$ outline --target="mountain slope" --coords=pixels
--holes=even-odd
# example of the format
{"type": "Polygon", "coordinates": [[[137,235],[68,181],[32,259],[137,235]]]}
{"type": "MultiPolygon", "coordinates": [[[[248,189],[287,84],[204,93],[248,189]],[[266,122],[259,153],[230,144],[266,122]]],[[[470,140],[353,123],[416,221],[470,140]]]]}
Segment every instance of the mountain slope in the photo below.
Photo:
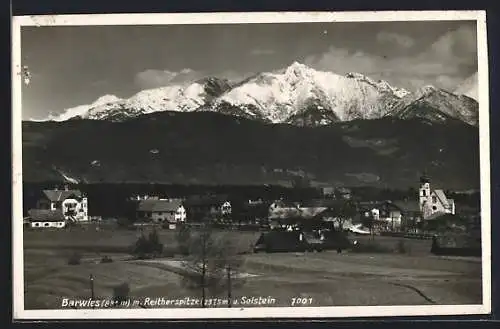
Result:
{"type": "Polygon", "coordinates": [[[378,118],[385,114],[398,99],[409,92],[392,87],[385,81],[376,82],[362,75],[353,73],[343,76],[328,72],[318,71],[296,62],[284,70],[273,73],[262,73],[247,80],[220,96],[211,107],[212,111],[218,112],[219,104],[229,104],[242,108],[250,108],[263,114],[266,119],[273,123],[294,122],[293,118],[310,111],[312,104],[319,110],[331,112],[330,120],[344,121],[356,119],[371,119],[378,118]]]}
{"type": "Polygon", "coordinates": [[[217,97],[231,87],[226,80],[210,77],[208,77],[189,84],[171,86],[159,88],[144,90],[127,99],[112,98],[108,97],[102,100],[102,98],[90,105],[86,105],[65,111],[62,115],[56,118],[51,118],[55,121],[62,121],[72,117],[87,119],[102,120],[120,121],[146,114],[161,111],[179,111],[186,112],[193,111],[208,102],[217,97]]]}
{"type": "Polygon", "coordinates": [[[407,188],[416,184],[420,172],[426,170],[436,184],[444,188],[466,189],[479,187],[479,151],[478,129],[457,121],[430,125],[417,119],[401,120],[390,118],[344,122],[316,128],[304,128],[281,124],[264,124],[258,121],[206,112],[197,113],[159,112],[120,122],[97,120],[72,120],[64,122],[23,122],[23,181],[64,180],[63,175],[82,182],[157,182],[187,184],[288,184],[295,175],[306,175],[318,184],[351,185],[370,185],[395,188],[407,188]]]}
{"type": "Polygon", "coordinates": [[[470,77],[460,84],[454,92],[455,94],[459,95],[463,95],[471,98],[477,101],[478,101],[478,74],[477,72],[470,77]]]}
{"type": "Polygon", "coordinates": [[[433,122],[446,122],[450,120],[459,120],[468,124],[478,126],[479,112],[478,103],[473,99],[466,96],[454,94],[441,89],[436,88],[432,86],[426,86],[415,93],[408,95],[400,100],[387,115],[401,119],[421,118],[433,122]]]}

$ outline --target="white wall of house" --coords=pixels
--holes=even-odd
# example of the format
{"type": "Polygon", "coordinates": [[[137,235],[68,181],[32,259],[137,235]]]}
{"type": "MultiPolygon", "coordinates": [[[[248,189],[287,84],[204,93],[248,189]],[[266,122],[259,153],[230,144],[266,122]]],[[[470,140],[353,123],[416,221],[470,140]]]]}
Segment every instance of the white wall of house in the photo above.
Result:
{"type": "Polygon", "coordinates": [[[443,204],[434,191],[432,191],[431,194],[430,198],[430,202],[428,204],[431,208],[431,213],[442,212],[447,212],[447,209],[443,204]]]}
{"type": "Polygon", "coordinates": [[[33,228],[64,228],[66,225],[67,224],[63,221],[58,221],[54,222],[50,221],[46,222],[42,221],[34,221],[30,223],[30,226],[33,228]]]}
{"type": "Polygon", "coordinates": [[[221,207],[221,214],[224,215],[230,215],[232,212],[232,207],[230,201],[227,201],[223,203],[221,207]]]}
{"type": "MultiPolygon", "coordinates": [[[[88,201],[85,197],[80,201],[74,199],[68,198],[62,202],[62,210],[64,215],[68,210],[74,210],[74,214],[73,218],[78,222],[85,222],[89,220],[88,211],[88,201]]],[[[72,220],[71,216],[66,216],[64,217],[68,220],[72,220]]]]}
{"type": "Polygon", "coordinates": [[[187,216],[186,209],[181,205],[176,211],[174,217],[175,221],[178,222],[185,222],[187,218],[187,216]]]}
{"type": "Polygon", "coordinates": [[[173,222],[178,223],[186,221],[187,217],[186,209],[181,205],[174,211],[142,211],[139,213],[139,217],[152,220],[154,222],[159,223],[164,222],[168,222],[172,223],[173,222]]]}

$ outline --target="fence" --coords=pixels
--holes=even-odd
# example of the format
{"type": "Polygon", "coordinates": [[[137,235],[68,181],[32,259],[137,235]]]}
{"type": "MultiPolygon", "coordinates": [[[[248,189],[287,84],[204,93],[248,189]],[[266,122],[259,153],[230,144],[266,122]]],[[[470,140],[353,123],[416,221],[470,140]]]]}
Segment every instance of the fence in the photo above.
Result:
{"type": "Polygon", "coordinates": [[[380,234],[381,236],[385,236],[403,238],[411,239],[428,240],[432,240],[432,239],[435,235],[436,234],[426,233],[416,233],[396,232],[381,232],[380,234]]]}

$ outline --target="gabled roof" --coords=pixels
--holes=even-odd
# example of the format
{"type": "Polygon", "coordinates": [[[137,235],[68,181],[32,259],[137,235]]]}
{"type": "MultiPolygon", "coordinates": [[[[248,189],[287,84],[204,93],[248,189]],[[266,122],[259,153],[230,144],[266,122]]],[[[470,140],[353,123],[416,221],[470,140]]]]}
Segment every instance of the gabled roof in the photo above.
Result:
{"type": "Polygon", "coordinates": [[[67,199],[72,197],[76,197],[78,198],[82,197],[82,193],[78,190],[43,190],[43,194],[52,202],[61,201],[61,202],[67,199]]]}
{"type": "Polygon", "coordinates": [[[441,204],[445,207],[449,207],[448,199],[447,199],[443,190],[441,189],[435,189],[434,192],[439,200],[440,200],[441,204]]]}
{"type": "Polygon", "coordinates": [[[178,199],[161,200],[149,199],[141,200],[138,204],[137,211],[162,212],[168,212],[177,211],[182,204],[182,200],[178,199]]]}
{"type": "Polygon", "coordinates": [[[36,209],[32,209],[28,211],[28,214],[30,221],[52,222],[66,221],[65,220],[64,216],[61,210],[56,210],[36,209]]]}
{"type": "Polygon", "coordinates": [[[407,200],[403,201],[393,201],[392,203],[402,211],[403,213],[408,212],[421,212],[420,206],[418,202],[411,200],[407,200]]]}

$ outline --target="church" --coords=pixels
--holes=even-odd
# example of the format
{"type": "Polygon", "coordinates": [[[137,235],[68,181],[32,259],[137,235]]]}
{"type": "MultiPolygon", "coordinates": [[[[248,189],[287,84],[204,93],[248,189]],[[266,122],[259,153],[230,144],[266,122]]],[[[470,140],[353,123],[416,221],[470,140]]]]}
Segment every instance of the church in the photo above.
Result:
{"type": "Polygon", "coordinates": [[[419,197],[419,204],[422,215],[424,220],[428,218],[437,214],[455,214],[455,204],[453,199],[448,199],[442,189],[438,189],[434,190],[431,189],[430,180],[428,177],[423,176],[420,180],[419,197]]]}

